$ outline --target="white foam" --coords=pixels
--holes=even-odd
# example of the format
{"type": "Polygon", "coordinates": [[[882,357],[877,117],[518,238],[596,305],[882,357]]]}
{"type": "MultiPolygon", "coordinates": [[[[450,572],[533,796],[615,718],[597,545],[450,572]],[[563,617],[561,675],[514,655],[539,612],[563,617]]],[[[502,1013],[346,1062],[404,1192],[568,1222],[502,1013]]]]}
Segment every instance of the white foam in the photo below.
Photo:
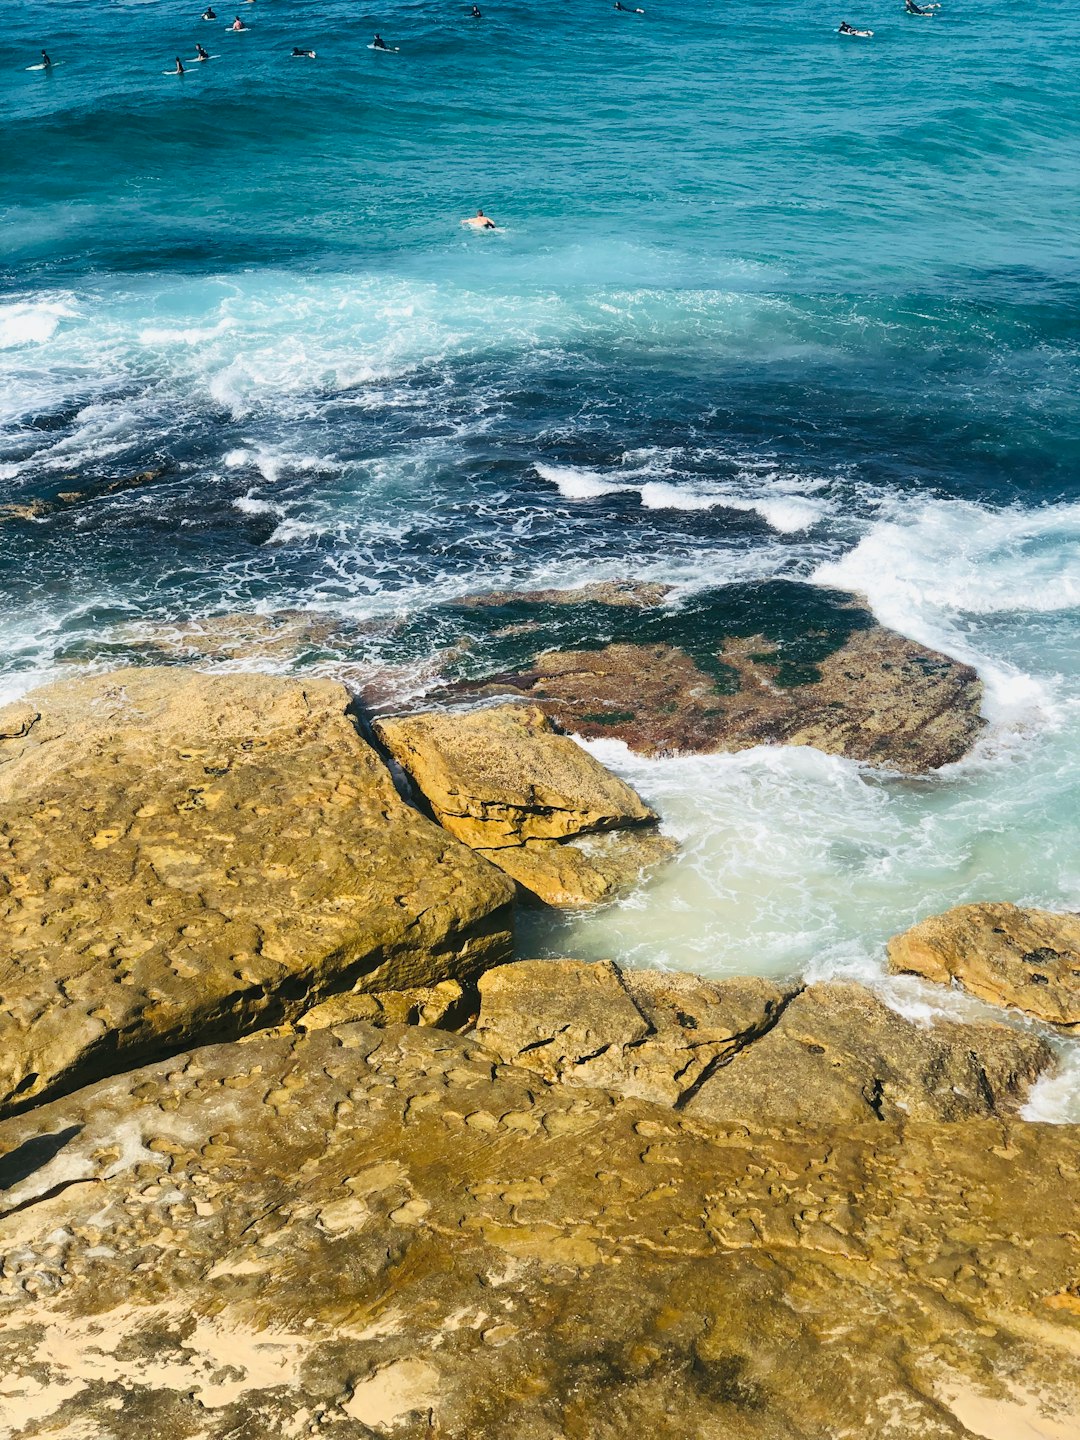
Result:
{"type": "Polygon", "coordinates": [[[568,466],[556,466],[537,463],[534,467],[539,476],[556,486],[563,497],[572,500],[594,499],[607,494],[619,492],[629,488],[619,482],[606,479],[595,472],[568,466]]]}
{"type": "Polygon", "coordinates": [[[0,350],[44,343],[52,338],[63,319],[76,317],[77,312],[68,300],[53,299],[41,301],[17,302],[0,305],[0,350]]]}

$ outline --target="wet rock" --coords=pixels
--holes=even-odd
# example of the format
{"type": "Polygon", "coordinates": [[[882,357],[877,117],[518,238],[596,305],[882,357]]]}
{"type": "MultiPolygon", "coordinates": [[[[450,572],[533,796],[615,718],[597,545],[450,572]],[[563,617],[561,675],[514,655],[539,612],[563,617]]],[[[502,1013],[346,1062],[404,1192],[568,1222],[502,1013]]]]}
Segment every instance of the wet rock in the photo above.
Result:
{"type": "Polygon", "coordinates": [[[57,684],[0,711],[0,824],[5,883],[0,909],[4,947],[0,970],[0,1108],[11,1109],[197,1039],[237,1035],[257,1025],[294,1017],[328,994],[354,987],[382,990],[468,977],[509,955],[513,889],[506,877],[400,801],[388,772],[347,716],[348,692],[326,680],[300,683],[256,675],[211,677],[179,668],[145,668],[57,684]]]}
{"type": "Polygon", "coordinates": [[[96,499],[147,486],[167,475],[166,469],[160,467],[151,469],[85,489],[61,491],[52,499],[41,497],[25,502],[0,505],[0,521],[17,519],[32,520],[46,517],[73,507],[83,505],[96,499]]]}
{"type": "Polygon", "coordinates": [[[981,685],[974,670],[880,626],[854,596],[779,581],[730,587],[689,597],[680,605],[621,612],[611,607],[565,607],[518,604],[484,611],[493,627],[496,619],[533,625],[511,645],[494,630],[489,637],[492,655],[528,645],[532,656],[514,668],[457,683],[448,693],[460,697],[522,697],[538,705],[564,729],[592,738],[609,735],[646,754],[733,751],[761,744],[798,744],[907,772],[922,773],[963,757],[981,731],[981,685]]]}
{"type": "Polygon", "coordinates": [[[274,1440],[317,1433],[345,1440],[429,1440],[436,1435],[493,1440],[688,1440],[822,1440],[893,1433],[905,1440],[969,1440],[972,1396],[1003,1426],[1028,1413],[1071,1435],[1078,1423],[1075,1215],[1080,1139],[1077,1129],[992,1121],[827,1126],[810,1121],[783,1132],[711,1122],[607,1091],[544,1081],[533,1071],[504,1063],[475,1040],[425,1028],[351,1026],[204,1048],[102,1083],[0,1125],[0,1392],[5,1440],[59,1440],[88,1435],[274,1440]]]}
{"type": "Polygon", "coordinates": [[[655,826],[658,817],[633,790],[569,738],[558,734],[539,708],[514,705],[469,711],[428,713],[381,719],[374,724],[378,737],[410,777],[442,825],[515,878],[528,892],[553,905],[576,905],[598,900],[637,878],[645,867],[672,853],[673,843],[652,834],[640,835],[636,827],[655,826]],[[602,834],[606,838],[579,844],[567,843],[602,834]]]}
{"type": "Polygon", "coordinates": [[[566,960],[524,962],[495,969],[481,977],[478,1038],[507,1061],[565,1083],[596,1085],[668,1104],[689,1114],[756,1125],[816,1122],[838,1124],[907,1118],[953,1122],[971,1117],[1013,1113],[1022,1105],[1034,1080],[1054,1063],[1045,1041],[999,1023],[920,1025],[897,1014],[861,985],[822,983],[803,988],[754,979],[707,982],[694,977],[620,970],[614,964],[566,960]]]}
{"type": "Polygon", "coordinates": [[[126,626],[117,641],[153,661],[198,660],[220,661],[239,660],[296,662],[336,654],[356,643],[360,635],[372,632],[375,627],[354,624],[331,615],[305,611],[287,610],[265,615],[249,612],[235,612],[169,624],[146,622],[126,626]]]}
{"type": "Polygon", "coordinates": [[[465,596],[456,602],[460,606],[474,608],[504,607],[510,605],[584,605],[593,604],[640,609],[651,608],[660,605],[673,590],[673,586],[652,582],[617,580],[594,582],[572,589],[510,590],[477,593],[465,596]]]}
{"type": "Polygon", "coordinates": [[[889,967],[895,972],[911,972],[940,983],[955,982],[970,993],[994,1004],[1018,1009],[1040,1020],[1066,1027],[1080,1025],[1080,915],[1021,908],[1009,903],[985,903],[958,907],[925,920],[888,942],[889,967]]]}

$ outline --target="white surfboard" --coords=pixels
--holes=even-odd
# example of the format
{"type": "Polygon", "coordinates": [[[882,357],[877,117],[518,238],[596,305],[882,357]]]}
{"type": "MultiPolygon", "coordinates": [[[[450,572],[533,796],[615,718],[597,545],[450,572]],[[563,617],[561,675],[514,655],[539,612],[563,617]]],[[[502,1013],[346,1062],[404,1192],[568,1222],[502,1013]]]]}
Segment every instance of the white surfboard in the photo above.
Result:
{"type": "Polygon", "coordinates": [[[400,47],[385,47],[377,46],[373,44],[369,44],[367,48],[378,53],[396,54],[400,52],[400,47]]]}
{"type": "Polygon", "coordinates": [[[42,62],[26,67],[27,72],[40,71],[57,68],[65,63],[63,60],[53,62],[49,67],[42,62]]]}

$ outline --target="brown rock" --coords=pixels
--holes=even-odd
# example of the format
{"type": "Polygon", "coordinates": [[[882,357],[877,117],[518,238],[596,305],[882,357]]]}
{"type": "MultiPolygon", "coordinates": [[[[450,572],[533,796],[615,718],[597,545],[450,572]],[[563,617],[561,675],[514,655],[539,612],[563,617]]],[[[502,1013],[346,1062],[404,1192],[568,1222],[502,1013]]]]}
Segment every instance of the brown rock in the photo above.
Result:
{"type": "Polygon", "coordinates": [[[892,1434],[905,1440],[970,1440],[977,1407],[995,1418],[991,1434],[1074,1435],[1080,1425],[1075,1233],[1079,1130],[988,1121],[796,1127],[783,1134],[709,1122],[605,1091],[547,1083],[465,1038],[423,1028],[353,1026],[208,1048],[102,1083],[0,1125],[0,1333],[4,1440],[68,1440],[85,1435],[186,1440],[298,1440],[315,1429],[333,1440],[626,1440],[820,1440],[892,1434]]]}
{"type": "Polygon", "coordinates": [[[474,987],[465,988],[458,981],[447,980],[432,986],[374,993],[362,991],[335,995],[304,1012],[295,1022],[296,1028],[307,1032],[325,1029],[341,1024],[361,1021],[382,1028],[395,1024],[421,1025],[457,1031],[475,1022],[479,1010],[474,987]]]}
{"type": "Polygon", "coordinates": [[[895,972],[914,973],[941,983],[955,982],[974,995],[993,1004],[1020,1009],[1035,1018],[1061,1026],[1080,1025],[1080,915],[1022,908],[1006,903],[961,906],[925,920],[888,942],[889,968],[895,972]]]}
{"type": "Polygon", "coordinates": [[[399,801],[388,772],[347,717],[348,692],[325,680],[303,684],[261,676],[214,677],[174,668],[128,670],[48,687],[0,713],[0,827],[5,885],[0,904],[4,951],[0,969],[0,1108],[16,1107],[198,1038],[231,1035],[296,1015],[327,994],[353,987],[382,990],[468,977],[510,954],[512,887],[500,873],[399,801]]]}
{"type": "Polygon", "coordinates": [[[476,593],[461,597],[455,604],[468,608],[487,608],[521,604],[538,605],[577,605],[598,604],[610,606],[643,609],[660,605],[673,590],[674,586],[652,582],[616,580],[612,581],[591,582],[573,589],[507,590],[476,593]]]}
{"type": "Polygon", "coordinates": [[[378,720],[374,725],[379,738],[417,786],[441,824],[515,878],[524,888],[550,905],[588,904],[635,880],[646,866],[670,855],[673,844],[656,836],[621,835],[627,828],[654,825],[657,818],[635,792],[568,737],[561,736],[537,707],[503,706],[463,712],[426,713],[378,720]],[[621,832],[603,842],[568,846],[569,840],[611,831],[621,832]]]}
{"type": "Polygon", "coordinates": [[[821,982],[793,997],[772,1029],[739,1052],[701,1086],[686,1108],[688,1113],[757,1124],[783,1123],[794,1119],[830,1124],[860,1123],[872,1119],[957,1121],[979,1116],[1015,1113],[1025,1101],[1032,1083],[1053,1064],[1053,1053],[1042,1039],[1004,1025],[937,1022],[928,1027],[903,1018],[861,985],[821,982]]]}
{"type": "Polygon", "coordinates": [[[936,768],[965,755],[985,724],[980,717],[982,687],[973,669],[881,627],[856,597],[790,581],[724,588],[685,599],[682,604],[621,614],[611,607],[581,605],[568,618],[547,602],[527,605],[522,595],[513,611],[515,626],[490,632],[487,642],[493,655],[500,654],[500,637],[532,629],[536,635],[534,658],[525,665],[449,687],[447,697],[519,697],[535,702],[564,729],[588,737],[611,736],[646,754],[734,751],[761,744],[799,744],[913,774],[936,768]]]}
{"type": "Polygon", "coordinates": [[[612,964],[568,960],[523,962],[491,970],[481,978],[477,1038],[507,1061],[563,1082],[601,1086],[672,1105],[689,1114],[756,1125],[815,1122],[841,1124],[908,1118],[945,1121],[1016,1112],[1035,1079],[1054,1062],[1052,1053],[1043,1040],[1003,1025],[938,1023],[930,1028],[902,1018],[861,985],[822,983],[803,989],[751,978],[708,983],[695,977],[620,970],[612,964]]]}

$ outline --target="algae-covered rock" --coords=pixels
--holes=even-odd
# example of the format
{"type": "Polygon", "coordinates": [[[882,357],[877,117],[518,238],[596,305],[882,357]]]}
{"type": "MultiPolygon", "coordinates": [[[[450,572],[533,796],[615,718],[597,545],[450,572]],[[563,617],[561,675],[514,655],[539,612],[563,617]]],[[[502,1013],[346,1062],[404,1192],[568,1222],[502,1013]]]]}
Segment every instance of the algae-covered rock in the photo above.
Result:
{"type": "Polygon", "coordinates": [[[621,970],[610,962],[558,961],[523,962],[490,970],[479,981],[481,1003],[476,1035],[503,1059],[565,1083],[598,1085],[669,1104],[687,1113],[756,1125],[802,1122],[837,1124],[904,1118],[945,1121],[1016,1112],[1039,1075],[1053,1065],[1053,1053],[1041,1038],[995,1023],[923,1025],[904,1018],[857,984],[778,985],[760,978],[705,981],[696,977],[621,970]]]}
{"type": "Polygon", "coordinates": [[[472,625],[484,618],[490,629],[474,650],[492,658],[494,673],[461,681],[448,693],[473,697],[520,696],[542,707],[562,728],[588,737],[611,736],[646,754],[733,751],[761,744],[798,744],[914,774],[961,759],[981,732],[981,684],[973,669],[881,626],[855,596],[794,582],[774,581],[730,586],[685,597],[677,603],[641,608],[531,601],[523,594],[471,613],[472,625]],[[510,663],[496,669],[501,655],[510,663]]]}
{"type": "Polygon", "coordinates": [[[128,670],[48,687],[0,712],[0,820],[6,885],[0,900],[0,1108],[15,1107],[193,1040],[235,1035],[262,1023],[293,1017],[327,994],[355,986],[384,989],[469,977],[510,953],[512,888],[506,877],[400,801],[386,768],[353,727],[345,689],[327,681],[300,683],[261,676],[209,676],[173,668],[128,670]]]}
{"type": "Polygon", "coordinates": [[[674,842],[636,828],[656,825],[657,815],[629,787],[571,739],[560,734],[537,707],[514,705],[459,712],[435,712],[380,719],[375,732],[396,761],[404,768],[442,825],[503,869],[532,894],[552,905],[577,905],[596,901],[635,881],[644,869],[673,853],[674,842]],[[585,837],[606,837],[580,844],[570,843],[585,837]]]}
{"type": "Polygon", "coordinates": [[[955,982],[974,995],[993,1004],[1017,1008],[1042,1021],[1068,1027],[1080,1025],[1080,915],[1021,908],[1009,903],[964,905],[925,920],[888,942],[889,969],[916,974],[941,983],[955,982]]]}
{"type": "Polygon", "coordinates": [[[1074,1357],[1080,1336],[1075,1236],[1078,1130],[993,1121],[793,1127],[785,1131],[713,1123],[607,1091],[547,1082],[469,1039],[425,1028],[350,1026],[202,1049],[106,1082],[0,1124],[0,1401],[3,1439],[295,1440],[314,1433],[342,1440],[626,1440],[825,1440],[893,1435],[909,1440],[972,1440],[962,1420],[979,1402],[1000,1427],[1027,1415],[1031,1434],[1076,1434],[1080,1408],[1074,1357]]]}

